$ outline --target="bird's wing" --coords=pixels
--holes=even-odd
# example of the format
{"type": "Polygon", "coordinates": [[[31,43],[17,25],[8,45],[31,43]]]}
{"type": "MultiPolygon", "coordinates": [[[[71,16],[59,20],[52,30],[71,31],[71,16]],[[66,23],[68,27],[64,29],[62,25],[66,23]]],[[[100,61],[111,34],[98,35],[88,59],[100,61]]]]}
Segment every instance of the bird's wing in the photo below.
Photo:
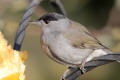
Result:
{"type": "Polygon", "coordinates": [[[106,48],[98,41],[100,40],[98,40],[93,36],[92,35],[85,27],[78,23],[71,21],[72,26],[66,31],[62,34],[70,41],[70,42],[74,47],[81,48],[89,48],[93,49],[100,48],[106,48]]]}

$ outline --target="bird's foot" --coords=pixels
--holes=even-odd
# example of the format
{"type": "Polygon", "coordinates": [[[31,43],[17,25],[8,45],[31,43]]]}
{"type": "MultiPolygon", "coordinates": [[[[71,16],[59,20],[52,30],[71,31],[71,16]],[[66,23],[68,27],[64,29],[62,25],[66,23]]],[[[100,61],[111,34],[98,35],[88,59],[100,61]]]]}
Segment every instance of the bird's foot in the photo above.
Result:
{"type": "Polygon", "coordinates": [[[86,73],[86,69],[84,68],[86,61],[83,61],[80,67],[80,69],[82,73],[82,74],[86,73]]]}
{"type": "Polygon", "coordinates": [[[60,80],[66,80],[67,72],[68,74],[69,70],[67,67],[67,70],[62,74],[64,75],[62,75],[60,80]]]}
{"type": "Polygon", "coordinates": [[[80,68],[82,74],[86,73],[86,69],[84,68],[80,68]]]}

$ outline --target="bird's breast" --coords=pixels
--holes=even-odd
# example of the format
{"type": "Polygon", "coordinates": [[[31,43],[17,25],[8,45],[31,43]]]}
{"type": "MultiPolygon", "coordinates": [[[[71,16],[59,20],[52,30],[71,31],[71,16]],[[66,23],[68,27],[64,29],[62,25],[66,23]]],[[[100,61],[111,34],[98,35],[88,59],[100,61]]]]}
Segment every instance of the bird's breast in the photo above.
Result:
{"type": "Polygon", "coordinates": [[[57,61],[58,62],[65,64],[73,65],[76,64],[74,65],[78,64],[82,64],[81,63],[86,56],[92,51],[88,49],[84,50],[86,49],[79,49],[72,47],[72,46],[69,41],[70,40],[68,40],[62,35],[55,36],[48,34],[50,35],[44,36],[43,34],[42,39],[42,43],[43,43],[47,46],[46,51],[43,52],[47,53],[48,56],[53,59],[57,61]]]}

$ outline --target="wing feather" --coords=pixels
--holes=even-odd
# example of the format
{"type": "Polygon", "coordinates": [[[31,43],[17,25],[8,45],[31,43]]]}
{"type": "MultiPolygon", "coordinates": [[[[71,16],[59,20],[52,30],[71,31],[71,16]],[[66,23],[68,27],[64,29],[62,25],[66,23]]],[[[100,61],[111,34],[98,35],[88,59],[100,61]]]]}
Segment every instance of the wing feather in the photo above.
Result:
{"type": "Polygon", "coordinates": [[[66,31],[62,34],[70,41],[70,42],[74,47],[81,48],[89,48],[93,49],[98,48],[105,48],[100,42],[99,40],[98,40],[93,36],[92,35],[85,27],[78,23],[71,21],[72,26],[66,31]]]}

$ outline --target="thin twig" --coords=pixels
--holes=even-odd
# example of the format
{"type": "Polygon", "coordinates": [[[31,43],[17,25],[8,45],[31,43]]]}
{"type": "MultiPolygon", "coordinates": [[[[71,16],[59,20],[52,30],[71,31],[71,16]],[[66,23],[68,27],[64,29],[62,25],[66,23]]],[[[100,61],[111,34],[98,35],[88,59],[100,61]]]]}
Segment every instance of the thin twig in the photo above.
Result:
{"type": "Polygon", "coordinates": [[[22,43],[25,35],[25,31],[28,25],[28,23],[32,14],[33,14],[34,10],[38,4],[39,4],[41,0],[32,0],[25,11],[23,16],[20,22],[19,27],[17,31],[15,40],[14,45],[14,49],[16,50],[20,50],[21,48],[22,43]]]}
{"type": "MultiPolygon", "coordinates": [[[[120,52],[118,53],[109,54],[104,56],[99,57],[95,60],[90,61],[85,64],[85,68],[86,72],[88,72],[97,67],[107,64],[112,62],[117,61],[117,62],[120,61],[120,52]]],[[[71,72],[66,76],[66,80],[76,80],[79,76],[83,75],[82,71],[78,68],[71,68],[71,72]]],[[[85,74],[85,73],[84,72],[84,74],[85,74]]]]}
{"type": "Polygon", "coordinates": [[[63,5],[62,4],[60,0],[50,0],[50,1],[52,5],[56,10],[56,12],[60,13],[66,16],[67,16],[67,14],[65,10],[63,5]]]}

